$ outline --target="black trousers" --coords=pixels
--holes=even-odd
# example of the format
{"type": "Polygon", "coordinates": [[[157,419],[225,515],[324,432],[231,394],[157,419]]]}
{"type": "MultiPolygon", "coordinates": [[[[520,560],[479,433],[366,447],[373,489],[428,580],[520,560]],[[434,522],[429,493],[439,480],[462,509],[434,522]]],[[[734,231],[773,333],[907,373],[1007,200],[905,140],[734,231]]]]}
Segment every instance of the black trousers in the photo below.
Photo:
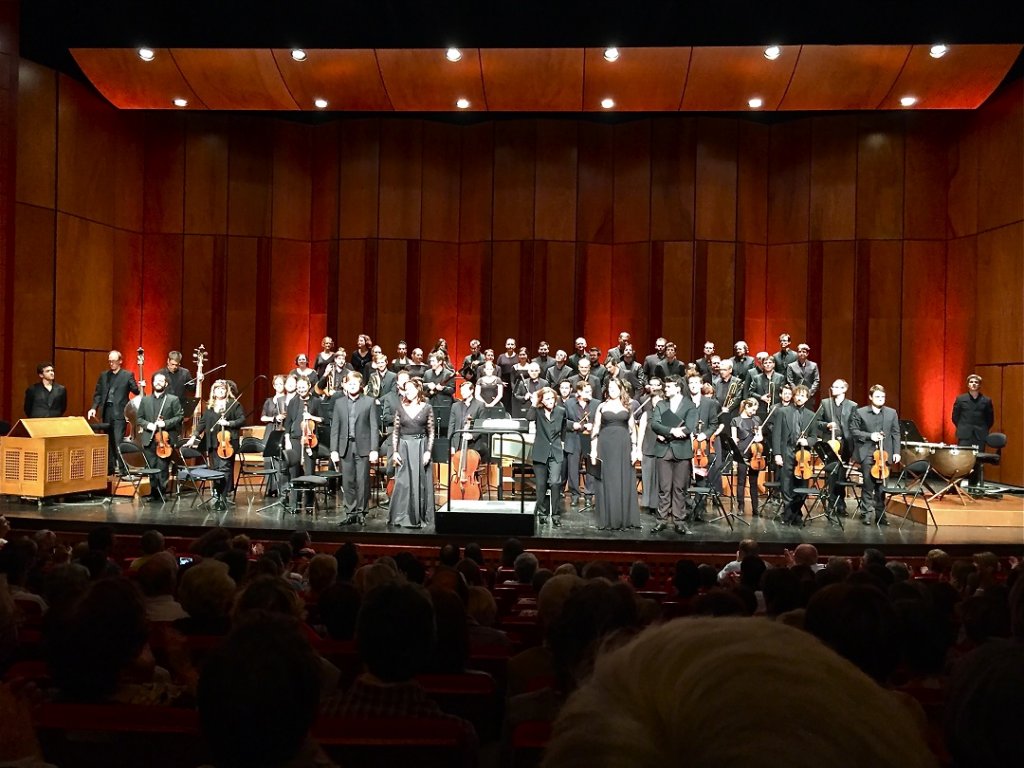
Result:
{"type": "Polygon", "coordinates": [[[803,499],[794,493],[795,487],[806,487],[806,481],[798,478],[794,475],[795,461],[792,457],[784,457],[784,463],[779,475],[780,495],[783,503],[782,514],[783,520],[787,522],[799,522],[802,518],[803,499]]]}
{"type": "Polygon", "coordinates": [[[659,498],[658,516],[662,522],[677,521],[682,521],[686,514],[688,501],[686,493],[690,485],[691,475],[691,460],[675,458],[670,449],[665,456],[657,459],[658,492],[659,498]]]}
{"type": "Polygon", "coordinates": [[[564,454],[558,450],[544,462],[533,462],[537,495],[536,514],[544,518],[552,513],[556,516],[560,515],[561,494],[564,454]]]}
{"type": "Polygon", "coordinates": [[[749,493],[751,504],[752,514],[758,514],[759,505],[758,486],[759,470],[750,469],[746,464],[737,462],[736,467],[737,467],[735,491],[738,507],[741,512],[744,510],[744,502],[745,486],[749,485],[749,493]]]}
{"type": "MultiPolygon", "coordinates": [[[[151,498],[165,499],[166,491],[171,461],[171,457],[165,459],[158,456],[156,452],[156,441],[154,440],[148,445],[143,446],[143,452],[150,467],[157,468],[161,470],[160,474],[151,478],[151,489],[150,494],[151,498]]],[[[173,446],[176,436],[172,436],[170,441],[173,446]]]]}
{"type": "MultiPolygon", "coordinates": [[[[370,492],[370,462],[368,456],[359,456],[354,439],[348,441],[347,449],[340,459],[340,467],[342,474],[342,483],[344,498],[343,510],[346,515],[362,517],[366,516],[370,492]]],[[[389,439],[388,444],[389,451],[391,443],[389,439]]]]}

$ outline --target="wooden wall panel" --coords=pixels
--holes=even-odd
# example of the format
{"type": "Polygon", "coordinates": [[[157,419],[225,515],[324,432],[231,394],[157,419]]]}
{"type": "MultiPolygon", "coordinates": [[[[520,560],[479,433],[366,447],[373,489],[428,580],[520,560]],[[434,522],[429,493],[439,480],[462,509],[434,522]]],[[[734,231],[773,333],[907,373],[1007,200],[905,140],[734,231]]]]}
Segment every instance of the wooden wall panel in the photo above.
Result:
{"type": "MultiPolygon", "coordinates": [[[[309,334],[308,345],[311,350],[320,351],[323,336],[335,337],[335,330],[328,325],[328,314],[327,307],[329,295],[335,295],[334,285],[328,285],[329,271],[328,254],[325,243],[313,243],[310,248],[309,305],[309,334]]],[[[345,345],[335,338],[335,348],[345,345]]]]}
{"type": "Polygon", "coordinates": [[[462,169],[459,139],[460,129],[456,126],[430,122],[423,122],[422,235],[423,241],[456,242],[459,236],[460,188],[462,169]]]}
{"type": "Polygon", "coordinates": [[[406,308],[407,292],[408,286],[406,280],[393,278],[406,275],[408,264],[408,243],[403,240],[380,240],[376,266],[378,280],[377,284],[376,329],[375,341],[386,350],[393,349],[398,340],[405,338],[408,328],[406,308]]]}
{"type": "Polygon", "coordinates": [[[858,124],[854,115],[814,117],[811,126],[811,145],[809,235],[812,240],[852,240],[855,235],[858,124]]]}
{"type": "Polygon", "coordinates": [[[145,117],[140,113],[131,112],[125,115],[119,115],[115,125],[115,134],[111,138],[113,162],[107,172],[110,179],[113,208],[111,223],[120,229],[141,231],[143,223],[143,205],[145,181],[145,140],[144,135],[145,117]]]}
{"type": "MultiPolygon", "coordinates": [[[[258,271],[258,242],[256,238],[233,237],[226,240],[226,263],[228,278],[225,287],[225,327],[227,339],[226,349],[219,350],[215,359],[211,354],[212,366],[227,362],[227,375],[242,387],[258,373],[266,374],[271,380],[256,383],[247,395],[240,398],[247,409],[260,405],[272,389],[272,377],[275,373],[286,373],[292,369],[295,351],[285,346],[272,347],[261,356],[257,354],[256,344],[268,336],[264,334],[258,337],[252,333],[253,318],[257,316],[258,289],[257,282],[261,276],[258,271]],[[257,360],[262,358],[262,369],[257,370],[257,360]]],[[[199,343],[187,335],[190,350],[199,343]]],[[[250,418],[250,422],[258,420],[258,414],[250,418]]],[[[209,381],[203,392],[209,393],[209,381]]]]}
{"type": "MultiPolygon", "coordinates": [[[[462,133],[462,173],[460,205],[460,242],[477,242],[491,239],[492,227],[493,191],[494,124],[482,123],[467,127],[462,133]]],[[[471,331],[467,340],[478,331],[471,331]]]]}
{"type": "Polygon", "coordinates": [[[311,235],[313,242],[339,238],[339,184],[340,166],[339,139],[340,129],[338,123],[315,127],[312,134],[311,165],[311,235]]]}
{"type": "MultiPolygon", "coordinates": [[[[118,275],[133,275],[136,279],[114,279],[112,303],[117,309],[116,321],[113,326],[113,337],[111,343],[114,348],[131,352],[138,347],[143,337],[144,304],[143,300],[144,290],[143,280],[137,278],[143,274],[143,234],[114,229],[113,234],[114,251],[117,255],[118,275]]],[[[106,368],[105,357],[101,362],[101,367],[106,368]]]]}
{"type": "Polygon", "coordinates": [[[476,242],[459,245],[458,290],[457,289],[459,311],[455,338],[447,338],[449,352],[453,365],[458,368],[463,358],[468,352],[469,341],[474,338],[480,338],[483,312],[481,286],[484,262],[490,259],[490,244],[476,242]]]}
{"type": "Polygon", "coordinates": [[[1020,396],[1024,388],[1024,364],[1006,365],[1002,370],[1002,396],[997,406],[997,416],[1001,430],[1008,435],[1007,445],[1003,451],[1002,462],[998,472],[998,478],[1003,482],[1024,486],[1024,429],[1024,399],[1020,396]]]}
{"type": "MultiPolygon", "coordinates": [[[[244,236],[264,237],[271,235],[271,197],[274,181],[274,144],[272,126],[265,121],[247,116],[239,116],[230,123],[230,150],[228,172],[228,234],[244,236]]],[[[337,174],[337,160],[332,167],[337,174]]],[[[335,199],[334,213],[335,217],[337,208],[335,199]]]]}
{"type": "Polygon", "coordinates": [[[345,238],[359,238],[376,237],[378,232],[378,211],[380,188],[380,120],[347,120],[340,125],[339,207],[340,237],[345,238]]]}
{"type": "Polygon", "coordinates": [[[948,219],[947,236],[953,238],[976,234],[978,230],[978,160],[980,135],[976,127],[980,120],[978,112],[960,118],[960,129],[949,143],[947,150],[946,176],[947,180],[947,215],[948,219]]]}
{"type": "Polygon", "coordinates": [[[588,123],[579,123],[577,227],[576,240],[582,243],[611,243],[614,235],[614,220],[613,169],[609,160],[613,155],[613,126],[588,123]]]}
{"type": "Polygon", "coordinates": [[[771,128],[770,162],[768,193],[768,242],[772,244],[806,242],[808,238],[809,224],[811,130],[811,121],[798,121],[776,125],[771,128]]]}
{"type": "Polygon", "coordinates": [[[694,257],[692,241],[664,243],[662,259],[663,267],[663,285],[661,294],[663,325],[658,333],[677,344],[679,357],[684,359],[689,356],[690,343],[693,332],[693,289],[694,257]]]}
{"type": "MultiPolygon", "coordinates": [[[[637,358],[642,362],[648,350],[653,348],[653,340],[657,333],[650,328],[650,303],[653,295],[653,284],[651,269],[651,248],[648,242],[614,245],[612,251],[611,290],[611,326],[614,334],[605,350],[616,344],[619,331],[626,331],[631,334],[637,358]]],[[[571,346],[567,351],[572,352],[571,346]]]]}
{"type": "Polygon", "coordinates": [[[303,240],[311,240],[311,134],[305,126],[282,122],[275,125],[273,132],[273,156],[272,233],[275,238],[287,238],[303,240]]]}
{"type": "Polygon", "coordinates": [[[856,311],[866,315],[865,336],[855,337],[855,347],[865,351],[866,361],[864,391],[851,396],[859,402],[866,397],[866,389],[877,383],[886,387],[888,405],[900,409],[899,364],[901,349],[900,321],[902,308],[901,276],[902,272],[902,244],[898,241],[863,240],[858,242],[857,270],[855,280],[867,283],[866,303],[859,302],[856,311]]]}
{"type": "Polygon", "coordinates": [[[767,243],[768,217],[768,207],[769,151],[770,129],[766,126],[743,122],[739,124],[738,143],[737,221],[737,240],[741,242],[763,244],[767,243]]]}
{"type": "Polygon", "coordinates": [[[453,341],[457,333],[460,307],[457,301],[459,276],[456,270],[459,262],[458,244],[431,242],[423,242],[421,256],[424,264],[447,265],[444,269],[429,268],[421,270],[418,300],[421,310],[419,338],[412,342],[424,349],[425,355],[429,353],[436,339],[443,338],[453,341]]]}
{"type": "MultiPolygon", "coordinates": [[[[777,341],[779,333],[787,332],[791,335],[794,349],[799,343],[805,342],[807,337],[807,294],[808,248],[806,243],[783,245],[769,245],[767,249],[767,280],[766,323],[769,338],[777,341]]],[[[817,360],[820,350],[812,350],[812,359],[817,360]]],[[[714,338],[720,347],[725,341],[720,338],[714,338]]]]}
{"type": "Polygon", "coordinates": [[[163,114],[148,114],[145,125],[147,139],[144,152],[145,182],[143,230],[147,232],[181,233],[184,227],[185,115],[181,113],[163,114]]]}
{"type": "Polygon", "coordinates": [[[688,241],[694,238],[696,181],[696,118],[652,119],[651,160],[651,240],[656,241],[688,241]]]}
{"type": "Polygon", "coordinates": [[[700,240],[734,241],[736,236],[737,183],[737,122],[715,118],[697,118],[695,237],[700,240]]]}
{"type": "MultiPolygon", "coordinates": [[[[271,266],[269,278],[273,286],[270,309],[269,348],[274,362],[281,358],[280,365],[292,359],[300,352],[313,356],[317,350],[308,350],[309,326],[308,308],[309,300],[310,244],[281,239],[273,239],[270,250],[271,266]]],[[[295,366],[293,362],[288,369],[295,366]]]]}
{"type": "Polygon", "coordinates": [[[359,334],[366,333],[376,339],[376,324],[374,320],[376,301],[376,241],[356,240],[344,240],[339,243],[339,261],[337,293],[339,307],[338,314],[337,341],[354,350],[359,334]]]}
{"type": "Polygon", "coordinates": [[[578,245],[576,267],[576,285],[582,285],[583,294],[580,303],[583,309],[581,333],[591,345],[595,345],[604,350],[610,349],[620,329],[613,328],[611,310],[613,299],[614,279],[620,276],[618,270],[612,271],[612,246],[592,243],[578,245]]]}
{"type": "MultiPolygon", "coordinates": [[[[13,266],[15,275],[31,275],[33,279],[20,281],[12,296],[14,317],[32,318],[32,322],[22,324],[11,340],[11,378],[12,384],[11,403],[0,403],[3,414],[18,418],[22,416],[23,389],[37,381],[36,365],[52,357],[54,334],[55,296],[54,252],[53,248],[55,223],[53,211],[19,203],[15,207],[13,266]]],[[[63,381],[62,372],[57,370],[58,381],[63,381]]]]}
{"type": "Polygon", "coordinates": [[[888,117],[876,115],[860,117],[858,147],[857,188],[856,205],[857,209],[856,234],[858,238],[885,239],[894,239],[902,237],[904,177],[904,138],[902,132],[888,117]]]}
{"type": "Polygon", "coordinates": [[[764,245],[748,243],[737,243],[737,267],[742,270],[744,277],[743,296],[736,296],[742,303],[742,323],[737,334],[747,342],[752,354],[762,350],[775,352],[771,345],[778,334],[768,327],[766,320],[767,316],[767,249],[764,245]]]}
{"type": "MultiPolygon", "coordinates": [[[[854,324],[855,302],[854,283],[855,247],[853,241],[822,242],[822,286],[821,349],[812,353],[820,365],[823,377],[828,378],[828,385],[837,378],[844,378],[851,386],[850,397],[859,403],[864,402],[864,396],[854,397],[852,391],[854,368],[854,324]]],[[[771,337],[777,340],[778,332],[771,337]]]]}
{"type": "Polygon", "coordinates": [[[614,210],[613,235],[615,243],[646,243],[650,241],[651,199],[651,121],[643,120],[615,125],[613,131],[614,155],[614,210]]]}
{"type": "Polygon", "coordinates": [[[481,339],[485,348],[494,347],[496,356],[502,353],[504,339],[510,336],[518,339],[521,343],[529,343],[527,339],[519,338],[528,332],[524,325],[527,318],[521,316],[521,298],[524,292],[532,292],[532,285],[524,281],[524,264],[520,242],[501,242],[495,241],[493,245],[490,270],[491,278],[490,284],[484,286],[488,300],[486,307],[492,319],[489,339],[481,339]]]}
{"type": "Polygon", "coordinates": [[[904,242],[903,252],[900,377],[901,399],[901,417],[914,419],[923,435],[942,435],[950,404],[943,399],[944,381],[947,370],[944,358],[946,343],[944,336],[945,321],[943,315],[935,310],[936,298],[945,295],[945,243],[941,241],[908,241],[904,242]]]}
{"type": "Polygon", "coordinates": [[[976,322],[979,330],[976,348],[976,360],[980,363],[1016,363],[1024,361],[1024,260],[1024,221],[979,234],[977,240],[977,272],[980,277],[977,284],[976,322]]]}
{"type": "Polygon", "coordinates": [[[535,194],[534,208],[535,218],[535,239],[542,240],[574,241],[576,232],[577,176],[578,151],[577,146],[577,125],[570,121],[537,121],[535,194]]]}
{"type": "MultiPolygon", "coordinates": [[[[168,350],[180,348],[183,307],[182,297],[187,294],[183,290],[183,236],[153,233],[143,236],[141,283],[142,287],[142,333],[140,343],[147,351],[147,380],[150,373],[163,366],[168,350]]],[[[197,303],[209,302],[208,298],[194,293],[197,303]]]]}
{"type": "Polygon", "coordinates": [[[380,126],[380,167],[379,238],[403,238],[418,239],[420,235],[422,189],[422,121],[381,121],[380,126]]]}
{"type": "Polygon", "coordinates": [[[113,288],[115,276],[110,264],[114,241],[111,228],[60,212],[57,217],[56,257],[55,261],[56,279],[55,302],[60,309],[55,318],[55,345],[61,347],[91,349],[96,350],[109,349],[113,334],[113,288]]]}
{"type": "MultiPolygon", "coordinates": [[[[216,295],[215,260],[215,236],[190,235],[185,237],[182,246],[183,292],[185,299],[185,310],[182,314],[180,332],[172,339],[172,347],[182,352],[186,360],[191,360],[191,350],[202,343],[211,355],[211,368],[220,363],[212,361],[213,354],[223,357],[227,350],[237,343],[251,348],[253,344],[245,337],[231,337],[229,330],[227,345],[223,339],[214,339],[214,312],[225,304],[225,297],[216,295]]],[[[230,238],[227,247],[228,268],[226,272],[230,277],[227,282],[229,294],[233,283],[240,280],[247,281],[249,276],[233,269],[233,260],[237,265],[237,247],[235,241],[255,242],[247,238],[230,238]]],[[[255,257],[241,269],[255,274],[255,257]]],[[[250,330],[247,337],[251,338],[255,335],[250,330]]],[[[254,325],[254,318],[250,318],[250,326],[254,325]]],[[[204,392],[208,393],[208,389],[204,384],[204,392]]],[[[186,363],[190,370],[194,367],[186,363]]]]}
{"type": "Polygon", "coordinates": [[[535,149],[536,137],[534,121],[513,120],[496,122],[494,131],[493,212],[493,231],[492,236],[494,240],[523,240],[532,238],[534,230],[535,149]]]}
{"type": "Polygon", "coordinates": [[[912,113],[907,116],[905,197],[904,214],[904,237],[908,239],[931,239],[946,240],[947,201],[946,196],[946,159],[950,119],[943,115],[927,115],[912,113]]]}
{"type": "Polygon", "coordinates": [[[228,192],[228,117],[218,115],[191,115],[186,125],[185,158],[184,231],[189,234],[218,234],[227,232],[228,192]]]}
{"type": "Polygon", "coordinates": [[[737,337],[734,325],[735,287],[735,271],[736,247],[734,243],[722,243],[712,242],[708,244],[707,257],[706,334],[708,338],[714,340],[723,354],[729,350],[737,337]]]}
{"type": "MultiPolygon", "coordinates": [[[[943,314],[945,322],[944,336],[946,345],[945,356],[946,375],[943,401],[949,403],[964,390],[967,374],[975,369],[975,342],[977,327],[975,320],[977,301],[976,287],[977,281],[977,238],[973,236],[948,240],[946,254],[946,288],[943,314]]],[[[955,433],[952,424],[946,421],[943,442],[955,442],[955,433]]]]}
{"type": "Polygon", "coordinates": [[[1024,80],[1019,79],[1006,88],[979,111],[979,143],[978,232],[1020,221],[1024,218],[1024,156],[1024,80]]]}
{"type": "MultiPolygon", "coordinates": [[[[103,368],[99,368],[94,372],[86,370],[85,354],[82,350],[56,348],[53,359],[56,380],[64,385],[67,391],[67,406],[66,415],[71,416],[76,415],[85,416],[90,407],[96,379],[103,368]]],[[[23,416],[23,390],[16,386],[12,394],[12,409],[8,412],[12,423],[23,416]]],[[[25,386],[35,382],[29,380],[25,386]]],[[[15,384],[21,383],[15,378],[15,384]]]]}
{"type": "Polygon", "coordinates": [[[574,322],[574,310],[577,300],[577,294],[582,289],[576,281],[576,250],[574,244],[562,242],[538,242],[537,246],[546,248],[546,268],[542,274],[534,276],[545,281],[546,289],[544,306],[539,309],[543,317],[536,317],[535,328],[543,328],[552,339],[558,339],[560,344],[567,345],[566,351],[571,353],[572,347],[576,334],[576,326],[574,322]]]}
{"type": "Polygon", "coordinates": [[[54,71],[29,61],[22,60],[19,70],[17,112],[16,201],[52,208],[55,202],[57,121],[56,101],[57,87],[57,77],[54,71]]]}

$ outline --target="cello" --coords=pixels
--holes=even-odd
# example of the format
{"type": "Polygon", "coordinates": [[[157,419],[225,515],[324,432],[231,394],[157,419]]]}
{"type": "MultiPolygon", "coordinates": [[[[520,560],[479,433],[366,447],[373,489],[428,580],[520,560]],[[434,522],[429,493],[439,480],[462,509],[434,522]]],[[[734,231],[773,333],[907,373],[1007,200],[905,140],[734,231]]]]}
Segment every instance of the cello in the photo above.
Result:
{"type": "Polygon", "coordinates": [[[481,491],[477,475],[480,459],[480,454],[469,447],[471,419],[467,418],[464,424],[459,450],[452,456],[452,463],[459,465],[455,483],[449,483],[450,498],[454,500],[479,500],[481,496],[481,491]]]}

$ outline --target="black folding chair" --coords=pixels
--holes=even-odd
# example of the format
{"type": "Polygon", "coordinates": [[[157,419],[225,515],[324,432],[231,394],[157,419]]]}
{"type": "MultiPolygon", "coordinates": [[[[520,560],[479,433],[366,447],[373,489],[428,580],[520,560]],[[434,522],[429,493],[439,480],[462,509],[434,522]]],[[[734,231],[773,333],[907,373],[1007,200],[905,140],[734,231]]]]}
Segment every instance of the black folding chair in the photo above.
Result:
{"type": "Polygon", "coordinates": [[[905,510],[900,525],[900,530],[909,517],[915,502],[919,499],[923,499],[928,514],[934,527],[938,528],[929,500],[923,480],[929,469],[929,463],[925,460],[920,460],[912,463],[904,468],[893,483],[883,485],[882,489],[886,499],[898,496],[905,505],[905,510]]]}
{"type": "MultiPolygon", "coordinates": [[[[116,447],[118,458],[123,468],[121,474],[116,476],[116,480],[112,492],[112,496],[116,496],[118,488],[124,482],[131,484],[134,490],[133,497],[141,497],[140,486],[144,480],[149,479],[151,484],[160,476],[161,470],[155,467],[151,467],[145,454],[140,446],[132,442],[126,440],[120,442],[116,447]],[[125,456],[133,456],[133,463],[131,464],[126,460],[125,456]],[[141,457],[141,466],[136,462],[141,457]]],[[[167,501],[158,486],[157,491],[162,501],[167,501]]]]}
{"type": "Polygon", "coordinates": [[[192,488],[196,495],[191,506],[195,508],[197,501],[201,502],[198,506],[207,506],[212,500],[212,494],[208,499],[206,493],[207,489],[214,484],[226,480],[226,472],[209,467],[204,456],[197,449],[186,446],[181,446],[180,453],[183,462],[193,461],[198,463],[192,464],[185,463],[179,467],[177,476],[179,493],[182,485],[186,484],[192,488]]]}
{"type": "MultiPolygon", "coordinates": [[[[239,472],[233,495],[237,499],[237,491],[243,483],[243,478],[248,477],[259,478],[259,494],[264,496],[268,479],[277,475],[276,459],[273,455],[267,456],[267,443],[251,436],[241,438],[239,449],[239,472]],[[253,460],[246,458],[255,454],[259,455],[259,465],[255,464],[253,460]],[[266,461],[269,457],[272,467],[266,467],[266,461]]],[[[250,500],[253,494],[249,494],[250,500]]]]}

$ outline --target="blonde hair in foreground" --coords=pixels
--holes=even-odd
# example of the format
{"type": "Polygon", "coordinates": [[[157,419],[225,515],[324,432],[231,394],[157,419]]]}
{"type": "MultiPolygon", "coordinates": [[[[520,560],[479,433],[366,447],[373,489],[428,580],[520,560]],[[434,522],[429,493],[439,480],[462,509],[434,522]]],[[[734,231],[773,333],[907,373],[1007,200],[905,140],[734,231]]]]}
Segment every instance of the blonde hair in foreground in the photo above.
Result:
{"type": "Polygon", "coordinates": [[[735,766],[769,768],[923,768],[936,765],[915,723],[893,697],[853,666],[805,632],[764,620],[745,618],[680,619],[647,630],[632,641],[599,657],[591,677],[570,697],[557,720],[542,765],[546,768],[621,768],[628,766],[643,768],[735,766]]]}

